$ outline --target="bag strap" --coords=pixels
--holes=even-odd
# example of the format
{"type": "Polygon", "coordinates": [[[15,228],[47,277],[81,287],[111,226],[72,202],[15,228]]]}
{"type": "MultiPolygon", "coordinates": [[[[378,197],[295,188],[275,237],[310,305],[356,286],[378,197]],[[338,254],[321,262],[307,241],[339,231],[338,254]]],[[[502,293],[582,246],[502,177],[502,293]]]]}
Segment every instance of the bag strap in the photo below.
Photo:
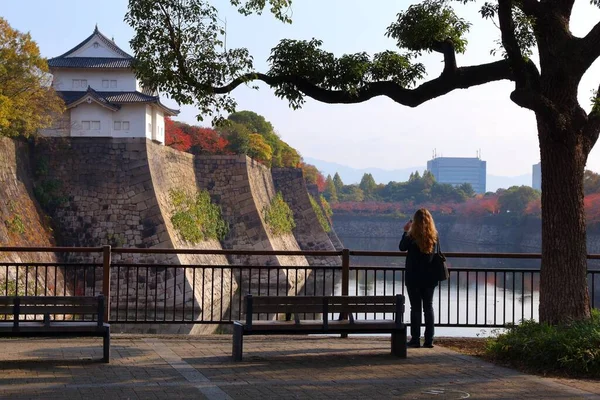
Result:
{"type": "Polygon", "coordinates": [[[441,254],[441,248],[439,238],[438,238],[436,242],[437,246],[437,253],[440,254],[441,254]]]}

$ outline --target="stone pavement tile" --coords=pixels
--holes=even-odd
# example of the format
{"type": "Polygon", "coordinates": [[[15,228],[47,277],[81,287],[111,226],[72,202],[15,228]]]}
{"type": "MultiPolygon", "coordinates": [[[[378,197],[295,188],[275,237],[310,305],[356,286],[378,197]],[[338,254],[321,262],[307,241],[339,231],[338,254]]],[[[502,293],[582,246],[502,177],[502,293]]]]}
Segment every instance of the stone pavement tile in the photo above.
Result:
{"type": "Polygon", "coordinates": [[[390,355],[389,339],[369,337],[341,339],[329,337],[250,337],[245,340],[244,362],[233,362],[231,358],[231,335],[216,335],[196,337],[184,336],[154,336],[114,335],[111,364],[102,364],[93,359],[101,357],[101,346],[93,339],[72,339],[0,340],[0,367],[0,399],[100,399],[104,400],[117,399],[309,399],[458,399],[468,397],[478,399],[583,399],[600,398],[600,383],[596,381],[563,380],[530,376],[443,348],[425,349],[410,349],[408,359],[399,359],[390,355]]]}

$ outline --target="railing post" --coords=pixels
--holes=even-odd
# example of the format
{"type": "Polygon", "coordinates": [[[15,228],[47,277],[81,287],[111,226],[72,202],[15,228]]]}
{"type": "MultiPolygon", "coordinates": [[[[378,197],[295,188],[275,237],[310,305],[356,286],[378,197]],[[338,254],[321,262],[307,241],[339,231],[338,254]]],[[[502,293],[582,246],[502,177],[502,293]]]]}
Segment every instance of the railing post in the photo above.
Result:
{"type": "Polygon", "coordinates": [[[350,257],[350,253],[349,249],[344,248],[342,251],[342,295],[347,296],[349,292],[349,277],[350,257]]]}
{"type": "Polygon", "coordinates": [[[105,297],[104,320],[105,322],[109,322],[110,312],[110,282],[111,250],[111,246],[106,244],[103,248],[103,280],[102,293],[105,297]]]}
{"type": "MultiPolygon", "coordinates": [[[[349,249],[344,248],[342,251],[342,296],[347,296],[349,293],[349,277],[350,257],[350,253],[349,249]]],[[[348,319],[348,313],[341,313],[340,318],[346,320],[348,319]]],[[[341,334],[341,338],[347,338],[348,334],[345,333],[341,334]]]]}

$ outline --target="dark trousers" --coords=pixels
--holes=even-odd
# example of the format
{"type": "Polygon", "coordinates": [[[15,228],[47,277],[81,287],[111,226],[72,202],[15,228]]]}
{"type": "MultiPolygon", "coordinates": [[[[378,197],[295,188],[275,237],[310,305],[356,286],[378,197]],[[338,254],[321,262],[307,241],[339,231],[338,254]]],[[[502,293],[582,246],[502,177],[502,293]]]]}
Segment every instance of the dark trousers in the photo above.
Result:
{"type": "Polygon", "coordinates": [[[434,331],[434,321],[433,300],[433,296],[435,288],[429,288],[407,287],[411,310],[410,315],[410,320],[411,340],[417,340],[420,338],[421,316],[424,312],[425,320],[425,330],[424,337],[425,341],[430,343],[433,341],[434,331]]]}

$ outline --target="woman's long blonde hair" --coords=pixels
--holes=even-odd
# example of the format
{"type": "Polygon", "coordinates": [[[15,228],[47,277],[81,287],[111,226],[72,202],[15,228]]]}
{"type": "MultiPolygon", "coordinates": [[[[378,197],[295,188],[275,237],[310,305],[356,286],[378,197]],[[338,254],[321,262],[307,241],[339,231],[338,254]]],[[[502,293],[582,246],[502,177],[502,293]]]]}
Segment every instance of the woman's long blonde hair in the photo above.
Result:
{"type": "Polygon", "coordinates": [[[435,245],[438,239],[438,235],[432,215],[427,209],[421,208],[415,212],[409,234],[417,244],[421,252],[426,253],[433,253],[435,245]]]}

